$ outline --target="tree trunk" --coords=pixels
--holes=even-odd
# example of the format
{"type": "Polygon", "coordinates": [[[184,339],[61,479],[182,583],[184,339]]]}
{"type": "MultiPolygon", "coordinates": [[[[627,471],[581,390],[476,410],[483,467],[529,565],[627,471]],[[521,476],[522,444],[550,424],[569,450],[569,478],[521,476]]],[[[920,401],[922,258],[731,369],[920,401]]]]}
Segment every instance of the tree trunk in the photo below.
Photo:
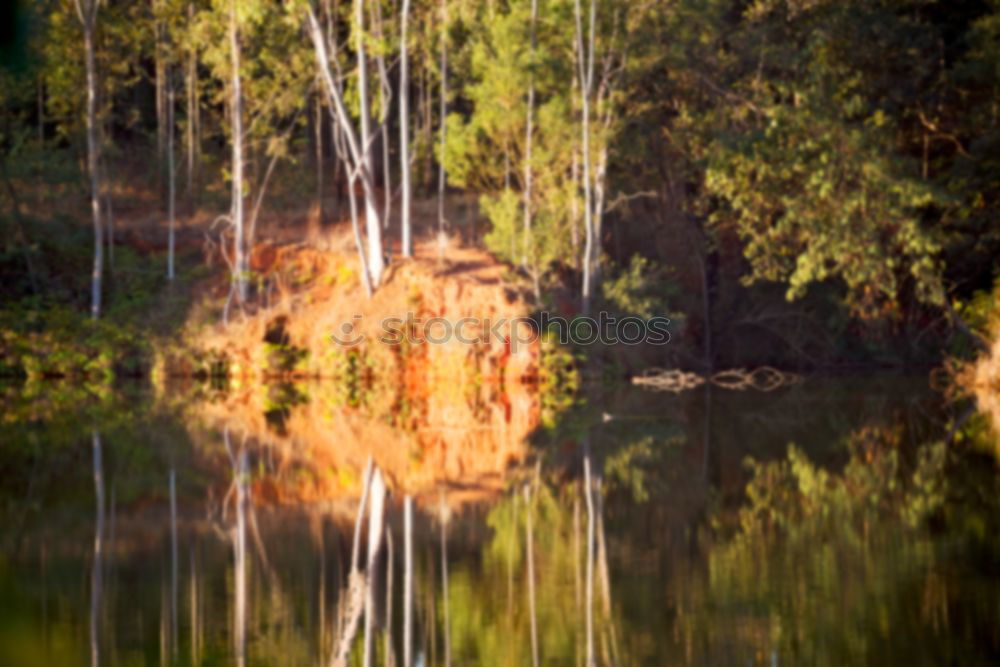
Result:
{"type": "MultiPolygon", "coordinates": [[[[392,207],[392,187],[388,120],[391,103],[391,85],[384,55],[381,48],[375,57],[379,76],[380,134],[383,198],[382,221],[383,229],[388,229],[392,207]]],[[[383,25],[380,3],[376,2],[374,6],[374,15],[376,38],[381,42],[384,36],[383,25]]]]}
{"type": "Polygon", "coordinates": [[[102,454],[102,446],[100,435],[94,430],[92,436],[93,458],[93,474],[95,486],[96,505],[95,532],[91,578],[90,642],[91,654],[91,665],[95,667],[100,664],[100,653],[99,622],[101,614],[103,586],[104,552],[104,524],[105,518],[104,485],[102,454]]]}
{"type": "Polygon", "coordinates": [[[242,95],[240,69],[240,48],[238,34],[236,11],[236,0],[231,0],[229,33],[232,73],[231,107],[232,121],[232,189],[231,216],[234,229],[234,256],[233,277],[238,298],[241,303],[245,302],[247,295],[247,262],[244,235],[244,195],[243,190],[244,168],[242,112],[242,95]]]}
{"type": "Polygon", "coordinates": [[[171,73],[168,69],[167,75],[167,143],[168,217],[169,230],[168,235],[168,259],[167,276],[168,280],[173,281],[175,277],[176,195],[176,178],[174,148],[175,129],[174,120],[174,91],[171,78],[171,73]]]}
{"type": "Polygon", "coordinates": [[[164,49],[164,28],[159,16],[162,0],[153,0],[154,30],[154,59],[157,129],[157,154],[156,165],[160,189],[159,194],[161,198],[164,193],[164,189],[166,137],[166,109],[167,105],[166,94],[166,67],[164,49]]]}
{"type": "Polygon", "coordinates": [[[384,267],[384,261],[381,237],[381,228],[374,185],[371,181],[373,172],[371,117],[370,119],[367,61],[367,55],[364,44],[364,0],[355,0],[355,15],[357,32],[356,45],[358,64],[358,72],[361,151],[359,155],[361,170],[368,174],[369,185],[365,189],[365,217],[368,247],[367,258],[372,287],[377,288],[380,283],[384,267]]]}
{"type": "Polygon", "coordinates": [[[585,238],[583,261],[582,296],[582,310],[584,314],[589,312],[592,293],[592,260],[595,245],[593,215],[593,205],[590,146],[590,101],[593,77],[594,53],[594,38],[596,11],[596,0],[591,0],[589,22],[589,48],[585,48],[580,0],[574,0],[576,31],[577,58],[581,85],[582,117],[582,151],[584,190],[584,216],[585,238]]]}
{"type": "Polygon", "coordinates": [[[440,89],[440,121],[438,190],[438,229],[439,237],[443,236],[445,229],[444,200],[446,181],[446,162],[445,158],[446,136],[447,96],[447,67],[448,63],[447,40],[448,9],[447,0],[441,0],[442,23],[441,34],[440,67],[441,84],[440,89]]]}
{"type": "Polygon", "coordinates": [[[579,229],[578,225],[579,221],[578,199],[579,185],[579,153],[575,144],[572,149],[573,151],[571,169],[571,176],[573,196],[571,203],[571,209],[570,213],[571,219],[570,224],[571,244],[574,260],[574,268],[577,268],[578,255],[579,249],[579,229]]]}
{"type": "Polygon", "coordinates": [[[91,315],[93,319],[100,318],[103,269],[103,229],[101,217],[101,193],[99,167],[99,146],[96,113],[97,79],[96,71],[94,35],[96,24],[98,5],[96,0],[76,0],[77,13],[83,27],[84,39],[87,88],[86,117],[88,155],[87,159],[91,190],[91,205],[94,235],[94,256],[92,276],[91,315]]]}
{"type": "Polygon", "coordinates": [[[171,636],[171,655],[176,658],[178,650],[178,604],[179,580],[177,524],[176,477],[175,471],[172,467],[169,473],[169,491],[171,535],[171,618],[170,622],[171,636]]]}
{"type": "Polygon", "coordinates": [[[246,520],[246,508],[250,501],[247,483],[249,472],[246,453],[241,447],[234,472],[234,479],[237,491],[236,504],[236,526],[233,532],[234,562],[234,621],[233,630],[234,652],[237,665],[245,664],[247,614],[248,600],[247,575],[246,520]]]}
{"type": "MultiPolygon", "coordinates": [[[[413,650],[412,646],[413,606],[413,576],[414,572],[413,551],[413,505],[412,496],[406,495],[404,502],[404,639],[404,667],[412,667],[412,656],[413,650]]],[[[408,8],[409,0],[404,0],[404,15],[408,8]]]]}
{"type": "Polygon", "coordinates": [[[591,667],[595,664],[594,653],[593,628],[593,595],[594,567],[595,511],[592,493],[592,487],[590,457],[588,452],[584,459],[584,483],[587,514],[586,575],[585,601],[586,647],[586,666],[591,667]]]}
{"type": "MultiPolygon", "coordinates": [[[[330,62],[324,37],[314,11],[307,6],[306,15],[308,32],[313,43],[318,67],[329,101],[340,130],[340,135],[347,148],[342,157],[348,159],[350,197],[354,197],[354,186],[356,179],[360,178],[364,189],[366,204],[370,209],[375,210],[376,192],[367,160],[370,156],[370,145],[359,138],[349,119],[342,92],[330,70],[330,62]]],[[[355,228],[355,237],[357,242],[365,285],[369,293],[378,283],[374,276],[380,278],[384,264],[381,249],[381,232],[377,217],[370,216],[367,221],[368,241],[368,257],[366,258],[359,231],[355,228]],[[373,250],[377,260],[377,273],[370,269],[373,250]]],[[[363,18],[362,0],[355,0],[357,9],[363,18]]],[[[362,94],[363,110],[367,112],[367,95],[362,94]]],[[[352,221],[356,219],[355,209],[352,209],[352,221]]],[[[369,137],[362,131],[362,137],[369,137]]]]}
{"type": "Polygon", "coordinates": [[[442,495],[441,504],[441,553],[442,597],[444,636],[444,667],[451,667],[451,654],[449,608],[449,597],[447,537],[447,515],[444,498],[442,495]]]}
{"type": "Polygon", "coordinates": [[[409,129],[409,82],[407,32],[409,19],[410,0],[403,0],[401,19],[400,72],[399,93],[400,97],[399,110],[400,138],[400,159],[402,190],[401,213],[401,224],[402,256],[407,257],[412,257],[413,251],[412,247],[411,206],[412,201],[409,129]]]}
{"type": "Polygon", "coordinates": [[[531,648],[533,667],[538,667],[539,661],[539,654],[536,611],[534,559],[533,534],[533,525],[532,516],[533,512],[532,491],[532,486],[529,484],[524,491],[526,506],[526,523],[525,528],[526,536],[526,555],[527,569],[526,573],[527,579],[531,648]]]}

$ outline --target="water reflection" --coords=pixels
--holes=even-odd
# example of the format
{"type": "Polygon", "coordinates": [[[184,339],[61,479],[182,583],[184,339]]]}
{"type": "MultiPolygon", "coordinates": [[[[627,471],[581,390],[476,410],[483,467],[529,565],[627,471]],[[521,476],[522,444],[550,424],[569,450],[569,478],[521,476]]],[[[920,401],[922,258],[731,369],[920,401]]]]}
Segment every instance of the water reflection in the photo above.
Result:
{"type": "Polygon", "coordinates": [[[91,665],[100,665],[99,621],[103,583],[103,550],[104,528],[104,484],[101,439],[95,430],[92,434],[93,458],[93,473],[95,488],[96,507],[95,532],[91,573],[90,641],[90,647],[91,665]]]}
{"type": "MultiPolygon", "coordinates": [[[[351,439],[329,441],[330,454],[310,459],[319,444],[290,429],[276,444],[237,415],[232,424],[191,420],[189,411],[166,415],[154,409],[104,421],[100,433],[80,434],[54,412],[47,421],[8,420],[0,455],[5,533],[0,544],[0,663],[21,665],[82,663],[458,665],[793,664],[982,663],[1000,649],[998,483],[987,432],[975,418],[952,432],[940,399],[913,382],[847,380],[763,396],[716,391],[671,397],[615,388],[586,402],[522,445],[526,455],[494,484],[474,494],[450,471],[429,488],[401,467],[383,466],[378,453],[394,443],[364,443],[358,472],[345,463],[331,494],[306,501],[286,490],[326,474],[329,460],[357,461],[351,439]]],[[[286,429],[310,411],[304,404],[288,409],[286,429]]]]}

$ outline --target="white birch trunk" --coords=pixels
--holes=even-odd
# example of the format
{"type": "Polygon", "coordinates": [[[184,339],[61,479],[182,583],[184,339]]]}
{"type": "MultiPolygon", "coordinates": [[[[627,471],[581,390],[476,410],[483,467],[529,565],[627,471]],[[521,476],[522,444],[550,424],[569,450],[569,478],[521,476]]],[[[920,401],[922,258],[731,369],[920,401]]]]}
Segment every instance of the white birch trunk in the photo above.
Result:
{"type": "MultiPolygon", "coordinates": [[[[383,179],[383,208],[381,214],[383,229],[388,229],[392,207],[392,187],[388,125],[388,120],[391,103],[391,87],[384,53],[380,49],[376,56],[376,61],[379,77],[380,132],[381,156],[383,179]]],[[[382,12],[379,2],[374,2],[374,15],[376,36],[379,41],[384,39],[382,12]]]]}
{"type": "Polygon", "coordinates": [[[440,65],[441,84],[440,89],[440,120],[438,194],[438,220],[439,248],[442,241],[445,230],[444,201],[446,181],[446,162],[445,158],[446,138],[447,96],[447,79],[448,75],[447,68],[448,62],[447,39],[448,9],[447,0],[441,0],[442,23],[441,34],[440,65]]]}
{"type": "Polygon", "coordinates": [[[582,107],[582,157],[584,188],[584,217],[585,239],[583,260],[582,297],[582,311],[588,313],[592,296],[592,269],[595,240],[593,216],[593,204],[590,143],[590,101],[593,78],[594,48],[594,39],[596,12],[596,0],[591,0],[589,22],[589,48],[585,47],[580,0],[574,0],[576,27],[577,58],[579,71],[582,107]]]}
{"type": "MultiPolygon", "coordinates": [[[[364,189],[366,204],[370,204],[373,209],[376,195],[371,173],[367,167],[365,159],[370,153],[370,146],[360,141],[358,135],[350,121],[341,89],[335,80],[330,69],[330,61],[325,40],[315,13],[310,6],[306,10],[307,29],[313,43],[318,67],[329,101],[340,130],[340,135],[347,149],[340,157],[348,162],[350,196],[354,198],[353,189],[355,180],[360,178],[364,189]]],[[[372,218],[368,221],[367,230],[369,234],[368,245],[368,260],[371,259],[371,251],[377,248],[378,270],[379,279],[384,265],[381,249],[381,236],[377,218],[372,218]],[[372,226],[377,237],[374,245],[371,236],[372,226]]],[[[365,255],[361,245],[360,232],[355,228],[355,234],[362,266],[363,280],[370,294],[372,288],[378,284],[374,278],[375,273],[365,255]]],[[[355,0],[359,7],[361,0],[355,0]]]]}
{"type": "Polygon", "coordinates": [[[247,263],[244,233],[244,196],[243,189],[244,167],[242,111],[242,94],[240,70],[240,50],[236,12],[236,0],[231,0],[229,34],[232,74],[231,89],[232,141],[232,190],[231,217],[234,230],[234,256],[233,277],[238,298],[241,303],[245,302],[247,295],[247,263]]]}
{"type": "Polygon", "coordinates": [[[154,61],[157,128],[157,154],[156,165],[160,190],[158,195],[162,197],[164,193],[164,182],[165,156],[167,137],[166,124],[167,126],[166,111],[167,104],[166,93],[166,73],[164,37],[164,28],[163,23],[160,19],[162,0],[152,0],[152,4],[154,36],[154,61]]]}
{"type": "Polygon", "coordinates": [[[176,224],[176,178],[174,140],[175,136],[174,115],[174,91],[169,70],[167,76],[168,80],[167,87],[167,163],[168,195],[168,258],[167,277],[171,282],[175,277],[175,246],[176,224]]]}
{"type": "Polygon", "coordinates": [[[413,253],[412,240],[411,205],[412,201],[409,124],[409,79],[407,33],[409,18],[410,0],[403,0],[401,19],[400,74],[399,92],[400,98],[399,115],[400,141],[401,183],[402,187],[401,220],[402,256],[411,257],[413,253]]]}
{"type": "Polygon", "coordinates": [[[372,146],[373,140],[369,104],[367,55],[364,45],[364,0],[354,0],[356,27],[356,50],[358,62],[358,72],[361,152],[359,156],[363,171],[367,173],[370,183],[365,189],[365,217],[367,237],[367,251],[368,267],[372,287],[376,288],[380,284],[384,266],[380,221],[377,205],[376,194],[372,180],[372,146]]]}
{"type": "Polygon", "coordinates": [[[87,141],[88,153],[87,160],[91,190],[91,205],[94,235],[94,257],[92,275],[91,306],[91,315],[94,320],[100,318],[101,306],[103,267],[103,228],[101,216],[101,192],[99,166],[99,144],[97,135],[98,131],[96,114],[97,78],[96,72],[94,34],[96,26],[98,5],[97,0],[76,0],[75,7],[84,32],[85,63],[87,87],[86,110],[87,141]]]}

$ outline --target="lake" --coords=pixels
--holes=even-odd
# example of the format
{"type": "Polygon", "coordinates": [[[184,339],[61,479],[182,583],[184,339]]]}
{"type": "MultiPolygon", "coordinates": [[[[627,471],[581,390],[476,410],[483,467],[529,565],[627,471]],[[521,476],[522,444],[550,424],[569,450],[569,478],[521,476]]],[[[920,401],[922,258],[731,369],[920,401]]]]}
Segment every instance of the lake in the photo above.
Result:
{"type": "MultiPolygon", "coordinates": [[[[927,377],[878,374],[813,379],[765,393],[704,387],[676,395],[616,384],[585,387],[573,404],[551,408],[544,397],[514,399],[499,407],[469,397],[471,408],[416,424],[401,406],[373,413],[335,388],[312,385],[245,387],[197,385],[163,395],[141,385],[95,390],[58,384],[6,385],[0,433],[0,601],[0,665],[149,664],[335,664],[343,644],[351,664],[429,665],[699,665],[994,664],[1000,649],[1000,520],[995,441],[983,419],[929,388],[927,377]],[[386,485],[384,540],[364,581],[372,622],[350,630],[358,599],[350,589],[357,513],[369,457],[378,464],[386,485]],[[406,542],[404,497],[413,497],[412,539],[406,542]]],[[[361,553],[370,533],[361,522],[361,553]]]]}

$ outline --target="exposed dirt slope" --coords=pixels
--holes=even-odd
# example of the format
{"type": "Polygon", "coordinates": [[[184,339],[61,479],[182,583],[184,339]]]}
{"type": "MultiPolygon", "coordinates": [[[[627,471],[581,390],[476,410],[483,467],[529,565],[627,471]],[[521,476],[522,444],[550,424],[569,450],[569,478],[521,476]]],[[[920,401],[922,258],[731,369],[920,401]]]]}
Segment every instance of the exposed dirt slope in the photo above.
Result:
{"type": "MultiPolygon", "coordinates": [[[[419,245],[415,259],[392,261],[375,295],[368,300],[359,279],[358,260],[346,228],[329,235],[325,251],[303,245],[264,245],[255,249],[252,262],[258,282],[255,311],[234,311],[229,324],[197,322],[208,313],[215,315],[229,288],[225,281],[214,282],[179,344],[161,354],[158,371],[166,386],[190,383],[192,374],[227,371],[228,390],[214,395],[214,400],[193,402],[187,409],[205,429],[198,438],[217,439],[223,428],[278,457],[278,471],[260,479],[260,491],[278,501],[311,500],[356,494],[366,460],[372,455],[400,491],[434,494],[443,483],[455,499],[492,493],[503,487],[505,470],[528,454],[526,439],[539,423],[540,401],[537,386],[539,344],[510,345],[510,325],[499,326],[500,338],[484,335],[494,322],[527,316],[529,309],[520,291],[505,279],[506,268],[481,250],[448,247],[442,261],[437,243],[419,245]],[[476,341],[391,345],[379,342],[385,318],[408,318],[473,319],[463,333],[476,341]],[[351,322],[354,335],[366,338],[357,345],[340,345],[330,337],[351,322]],[[310,380],[303,385],[290,386],[290,380],[310,380]]],[[[423,327],[415,324],[418,339],[423,327]]]]}

